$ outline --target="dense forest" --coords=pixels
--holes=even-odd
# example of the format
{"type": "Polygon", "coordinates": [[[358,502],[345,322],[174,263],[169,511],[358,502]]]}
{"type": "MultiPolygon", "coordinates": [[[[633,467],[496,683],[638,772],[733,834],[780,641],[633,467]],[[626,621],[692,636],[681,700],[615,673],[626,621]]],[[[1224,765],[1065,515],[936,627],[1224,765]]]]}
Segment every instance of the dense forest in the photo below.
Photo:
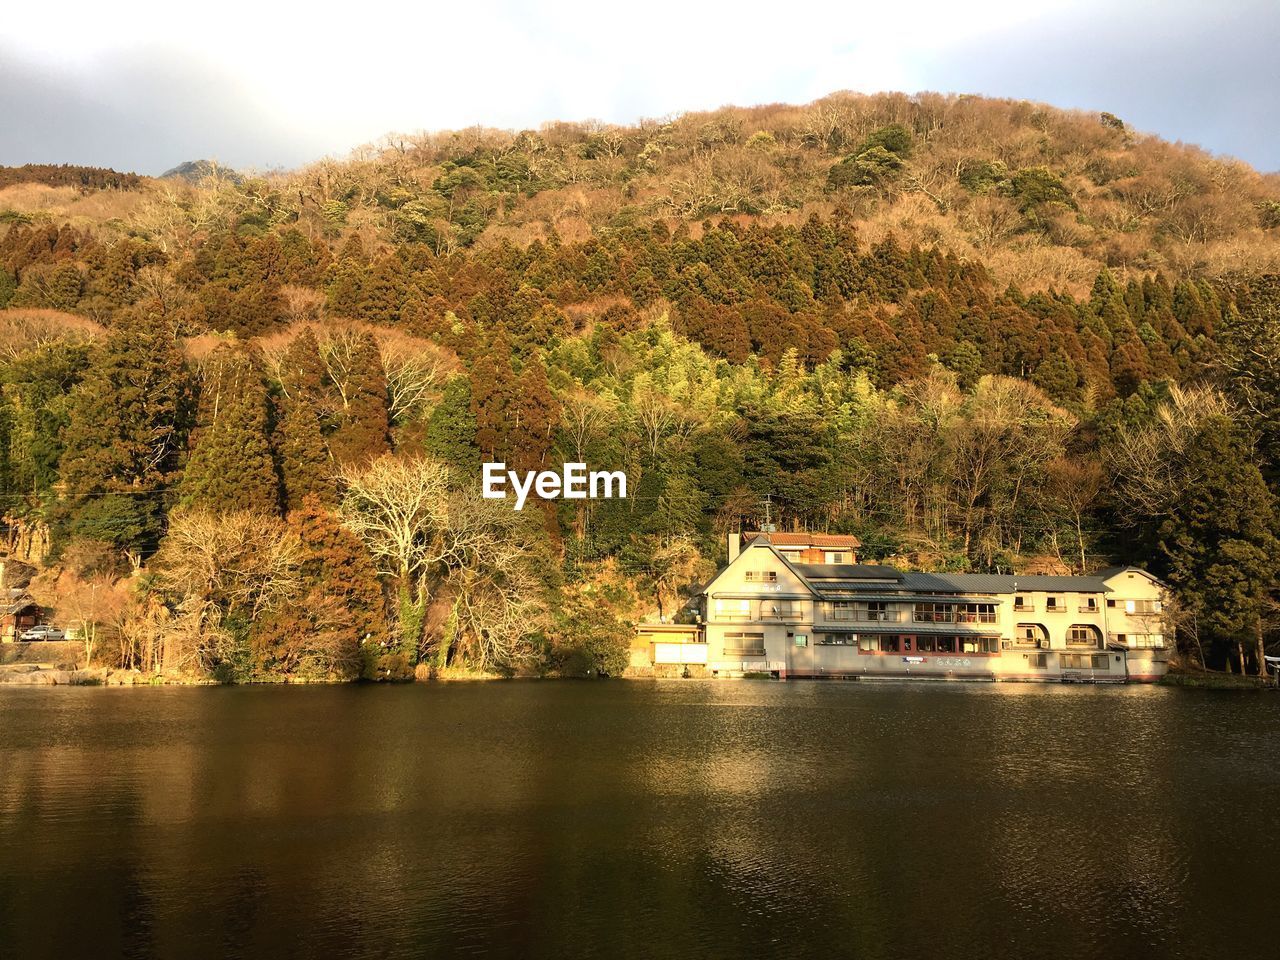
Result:
{"type": "Polygon", "coordinates": [[[636,618],[680,615],[691,593],[723,560],[724,534],[761,523],[858,534],[865,558],[938,571],[1087,570],[1122,560],[1142,563],[1173,586],[1180,643],[1189,663],[1254,672],[1275,629],[1280,527],[1273,490],[1280,479],[1280,183],[1239,163],[1131,132],[1119,118],[981,98],[837,95],[807,106],[730,109],[625,127],[562,123],[519,134],[484,130],[402,137],[297,171],[260,176],[207,168],[198,184],[53,167],[0,171],[0,485],[10,569],[29,569],[33,593],[81,632],[101,660],[143,670],[223,679],[405,677],[483,670],[619,674],[636,618]],[[546,501],[520,512],[479,496],[480,463],[494,459],[524,471],[578,461],[628,472],[626,501],[546,501]]]}

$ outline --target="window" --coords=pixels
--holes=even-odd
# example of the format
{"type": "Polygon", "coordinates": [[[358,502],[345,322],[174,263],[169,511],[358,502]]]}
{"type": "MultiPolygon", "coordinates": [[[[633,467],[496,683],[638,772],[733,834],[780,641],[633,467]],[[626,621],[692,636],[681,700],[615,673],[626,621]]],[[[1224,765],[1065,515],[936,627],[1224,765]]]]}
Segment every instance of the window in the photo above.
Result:
{"type": "Polygon", "coordinates": [[[1108,598],[1106,602],[1108,608],[1116,608],[1116,600],[1112,598],[1108,598]]]}
{"type": "Polygon", "coordinates": [[[836,551],[825,553],[825,562],[829,564],[847,564],[849,561],[847,552],[836,551]]]}
{"type": "Polygon", "coordinates": [[[745,575],[746,582],[777,583],[777,572],[772,570],[762,571],[747,571],[745,575]]]}
{"type": "Polygon", "coordinates": [[[1046,598],[1046,611],[1057,611],[1059,608],[1058,598],[1050,596],[1046,598]]]}
{"type": "Polygon", "coordinates": [[[840,621],[853,620],[855,611],[853,603],[846,601],[834,601],[831,605],[831,619],[840,621]]]}
{"type": "Polygon", "coordinates": [[[874,636],[862,634],[857,636],[857,641],[859,653],[876,653],[879,649],[879,640],[881,639],[874,636]]]}
{"type": "Polygon", "coordinates": [[[916,641],[916,650],[919,652],[934,652],[936,649],[936,638],[932,637],[918,637],[916,641]]]}
{"type": "Polygon", "coordinates": [[[1000,641],[993,637],[983,637],[979,638],[965,637],[960,639],[961,653],[998,653],[1000,641]]]}
{"type": "Polygon", "coordinates": [[[854,646],[860,644],[860,640],[856,635],[848,633],[832,633],[828,634],[818,634],[815,640],[815,645],[830,646],[854,646]]]}
{"type": "Polygon", "coordinates": [[[1126,614],[1132,614],[1147,615],[1160,612],[1161,606],[1159,600],[1151,600],[1125,600],[1125,610],[1126,614]]]}
{"type": "Polygon", "coordinates": [[[808,647],[808,636],[805,634],[794,634],[794,645],[797,647],[808,647]]]}
{"type": "Polygon", "coordinates": [[[1096,628],[1091,625],[1083,624],[1074,624],[1069,629],[1067,635],[1067,643],[1075,645],[1086,645],[1095,646],[1099,645],[1100,636],[1096,628]]]}
{"type": "Polygon", "coordinates": [[[764,633],[737,632],[724,634],[723,651],[726,656],[761,657],[765,656],[764,643],[764,633]]]}
{"type": "Polygon", "coordinates": [[[891,653],[896,653],[899,649],[899,636],[883,636],[879,638],[879,648],[880,652],[891,653]]]}
{"type": "Polygon", "coordinates": [[[948,623],[954,621],[954,605],[945,603],[919,602],[914,605],[914,622],[931,622],[948,623]]]}
{"type": "Polygon", "coordinates": [[[1096,654],[1092,656],[1092,669],[1107,671],[1109,666],[1107,655],[1105,654],[1096,654]]]}
{"type": "Polygon", "coordinates": [[[1028,656],[1028,665],[1034,669],[1045,669],[1047,665],[1047,654],[1035,654],[1028,656]]]}
{"type": "Polygon", "coordinates": [[[887,606],[886,602],[880,601],[871,601],[866,603],[865,620],[877,622],[888,620],[887,610],[887,606]]]}
{"type": "Polygon", "coordinates": [[[956,652],[956,638],[951,636],[945,636],[943,637],[938,637],[936,643],[936,650],[940,653],[952,653],[956,652]]]}
{"type": "Polygon", "coordinates": [[[973,623],[996,623],[995,604],[975,603],[969,603],[961,606],[956,615],[956,622],[973,623]]]}
{"type": "Polygon", "coordinates": [[[1029,611],[1034,609],[1033,605],[1030,604],[1026,597],[1022,596],[1015,596],[1014,605],[1014,609],[1018,611],[1029,611]]]}
{"type": "Polygon", "coordinates": [[[1093,613],[1098,611],[1097,598],[1090,596],[1085,598],[1084,598],[1079,608],[1079,612],[1093,613]]]}
{"type": "Polygon", "coordinates": [[[721,619],[750,619],[751,609],[751,601],[747,599],[715,599],[715,615],[721,619]]]}

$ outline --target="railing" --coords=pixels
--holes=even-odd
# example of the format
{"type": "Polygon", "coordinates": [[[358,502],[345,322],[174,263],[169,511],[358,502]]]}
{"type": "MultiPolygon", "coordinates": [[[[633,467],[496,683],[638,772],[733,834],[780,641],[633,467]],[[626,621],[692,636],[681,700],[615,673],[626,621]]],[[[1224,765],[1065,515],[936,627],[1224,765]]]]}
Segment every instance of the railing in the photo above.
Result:
{"type": "Polygon", "coordinates": [[[1112,633],[1108,635],[1109,641],[1127,646],[1131,649],[1163,649],[1165,645],[1164,638],[1147,635],[1125,635],[1124,639],[1120,639],[1120,635],[1112,633]]]}
{"type": "Polygon", "coordinates": [[[722,649],[723,655],[727,657],[761,657],[765,656],[765,650],[763,646],[735,647],[726,645],[722,649]]]}
{"type": "Polygon", "coordinates": [[[1100,608],[1096,606],[1082,605],[1078,607],[1078,612],[1083,613],[1098,613],[1100,608]]]}
{"type": "Polygon", "coordinates": [[[919,623],[954,623],[956,615],[952,612],[941,612],[939,611],[929,612],[913,611],[913,621],[919,623]]]}
{"type": "Polygon", "coordinates": [[[996,623],[996,617],[994,613],[973,612],[967,611],[939,612],[916,612],[912,615],[915,623],[996,623]]]}
{"type": "Polygon", "coordinates": [[[801,619],[802,615],[801,611],[797,609],[783,610],[762,609],[760,615],[760,620],[796,620],[801,619]]]}
{"type": "Polygon", "coordinates": [[[1015,603],[1012,610],[1019,612],[1034,612],[1035,608],[1033,604],[1021,604],[1015,603]]]}
{"type": "Polygon", "coordinates": [[[901,611],[877,611],[850,609],[832,609],[827,612],[827,619],[836,622],[873,622],[900,623],[905,621],[905,613],[901,611]]]}

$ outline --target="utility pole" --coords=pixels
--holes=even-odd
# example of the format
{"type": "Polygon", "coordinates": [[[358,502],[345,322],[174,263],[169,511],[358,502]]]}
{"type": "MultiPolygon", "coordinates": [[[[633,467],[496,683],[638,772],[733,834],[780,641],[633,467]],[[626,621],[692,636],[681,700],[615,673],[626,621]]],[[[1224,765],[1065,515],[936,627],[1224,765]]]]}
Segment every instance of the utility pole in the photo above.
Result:
{"type": "Polygon", "coordinates": [[[765,515],[765,520],[761,527],[761,532],[768,533],[775,532],[776,528],[772,521],[771,514],[771,494],[766,494],[763,503],[765,515]]]}

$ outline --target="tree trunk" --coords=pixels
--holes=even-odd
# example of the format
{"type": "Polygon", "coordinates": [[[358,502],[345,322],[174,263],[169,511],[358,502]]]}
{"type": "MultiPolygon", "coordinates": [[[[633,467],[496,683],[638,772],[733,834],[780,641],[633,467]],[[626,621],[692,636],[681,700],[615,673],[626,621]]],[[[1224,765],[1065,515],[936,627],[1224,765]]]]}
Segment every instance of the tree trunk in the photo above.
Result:
{"type": "Polygon", "coordinates": [[[1265,649],[1263,637],[1263,627],[1260,619],[1256,627],[1255,642],[1258,672],[1258,677],[1266,678],[1266,672],[1265,649]]]}

